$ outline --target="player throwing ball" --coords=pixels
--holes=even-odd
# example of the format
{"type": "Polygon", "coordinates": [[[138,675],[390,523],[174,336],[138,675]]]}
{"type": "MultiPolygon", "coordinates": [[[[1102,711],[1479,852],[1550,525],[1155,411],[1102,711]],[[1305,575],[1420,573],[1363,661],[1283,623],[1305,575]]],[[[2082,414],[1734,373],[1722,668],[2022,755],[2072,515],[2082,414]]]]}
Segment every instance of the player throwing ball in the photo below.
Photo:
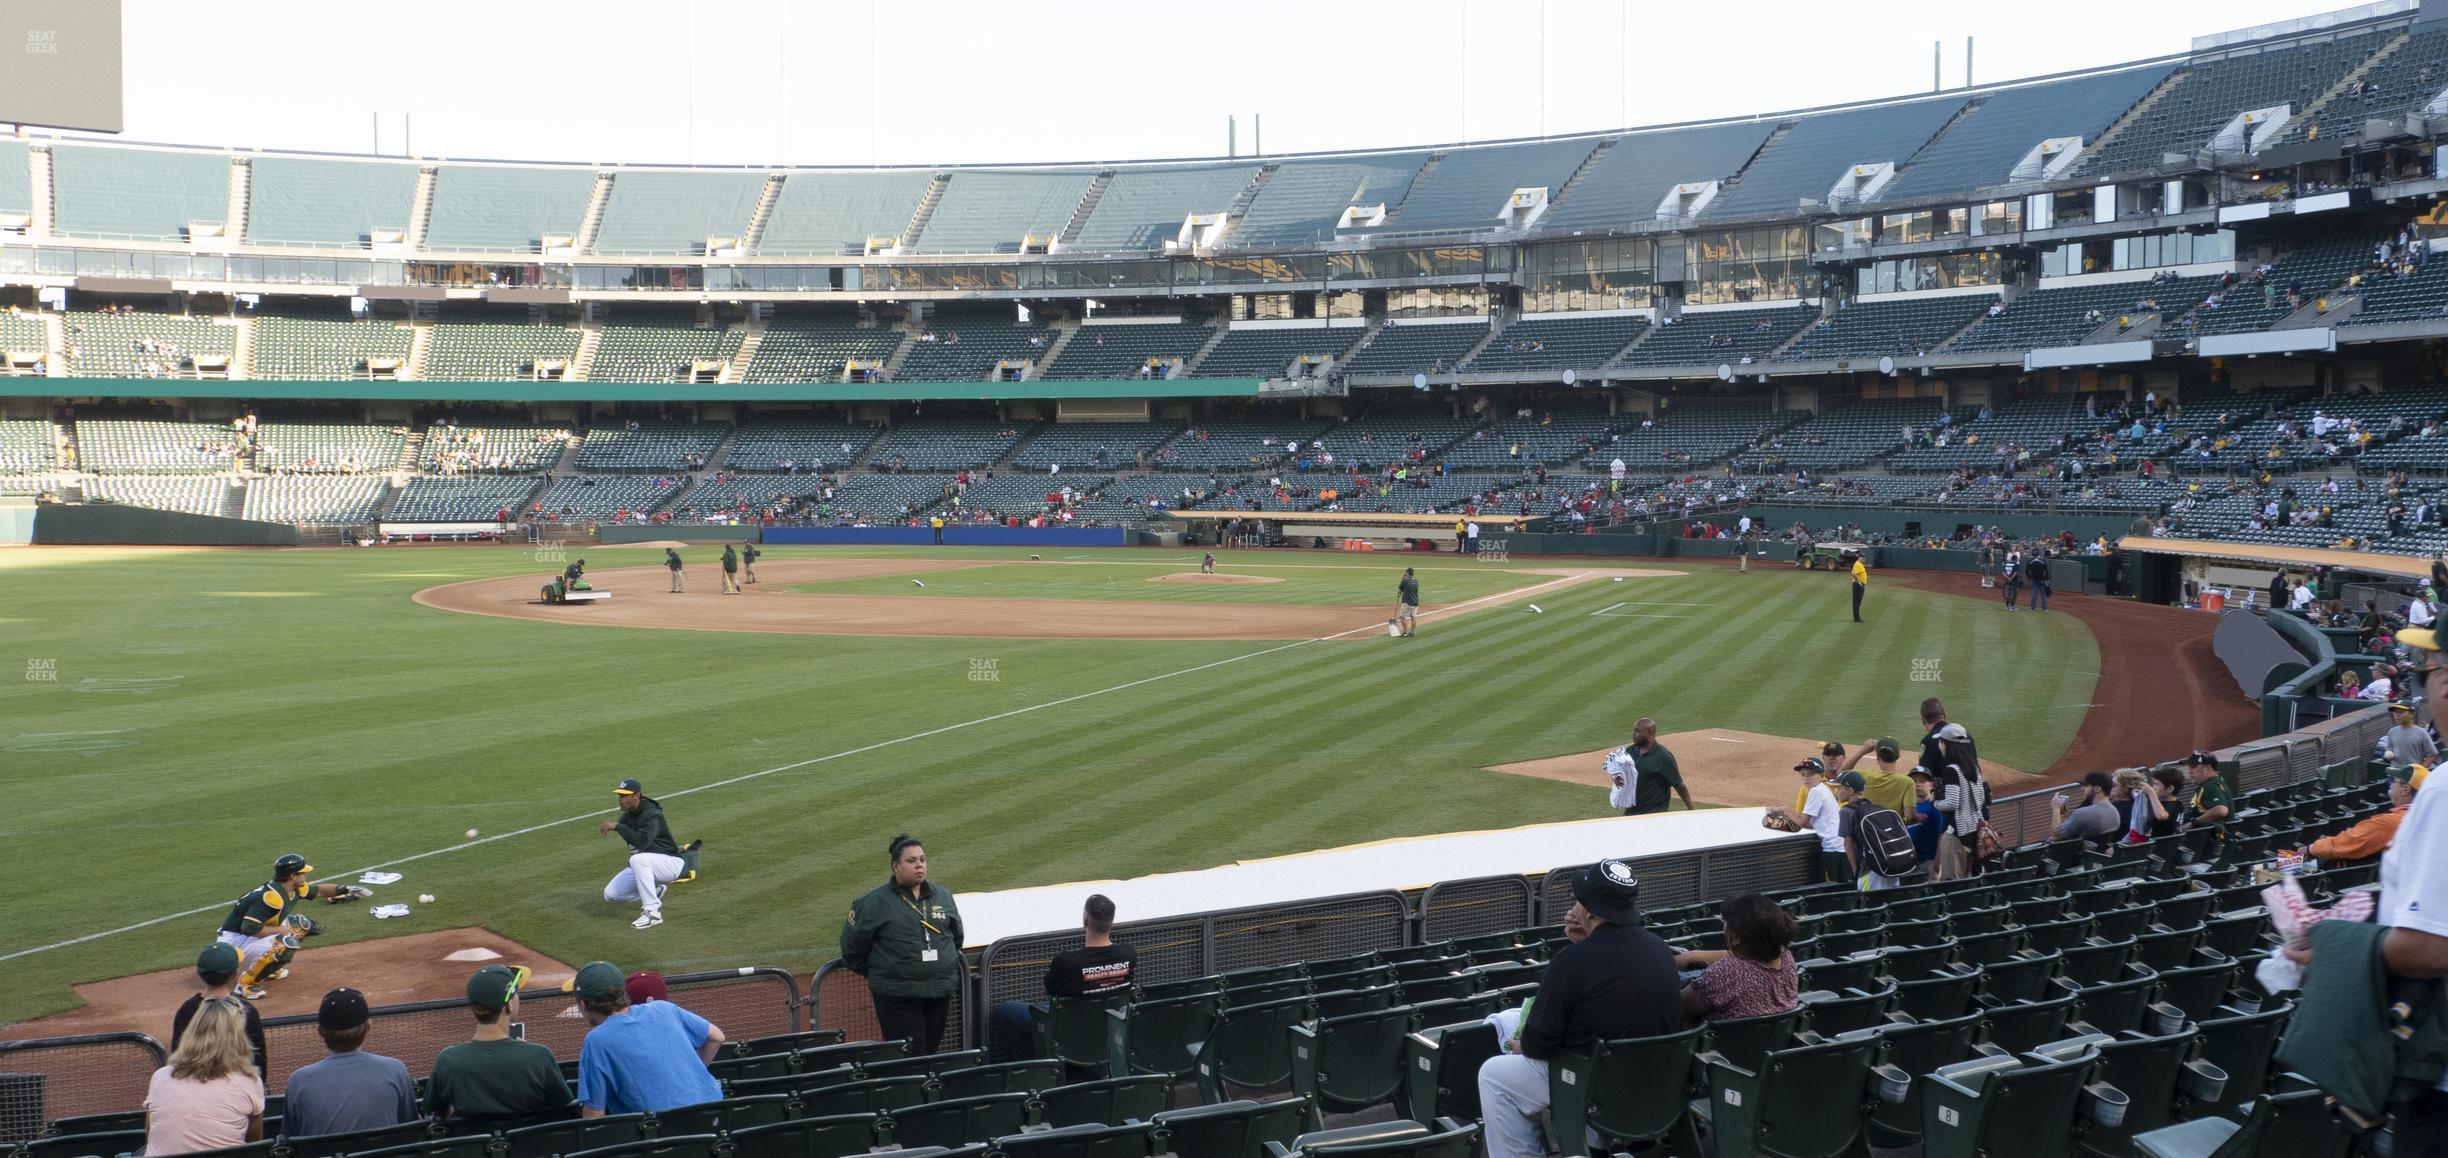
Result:
{"type": "Polygon", "coordinates": [[[662,898],[669,885],[695,879],[695,861],[703,841],[693,841],[684,849],[676,844],[658,801],[643,795],[641,782],[636,777],[622,780],[614,791],[622,816],[602,822],[599,833],[618,832],[630,849],[627,866],[605,886],[604,896],[608,902],[640,901],[642,911],[632,927],[643,930],[663,923],[662,898]]]}
{"type": "Polygon", "coordinates": [[[250,1001],[264,999],[263,981],[284,976],[303,939],[320,931],[313,920],[296,910],[304,901],[317,898],[336,903],[371,896],[371,890],[358,885],[310,884],[307,878],[315,870],[301,854],[290,853],[276,859],[272,879],[239,899],[224,920],[216,940],[237,950],[241,964],[236,993],[250,1001]]]}

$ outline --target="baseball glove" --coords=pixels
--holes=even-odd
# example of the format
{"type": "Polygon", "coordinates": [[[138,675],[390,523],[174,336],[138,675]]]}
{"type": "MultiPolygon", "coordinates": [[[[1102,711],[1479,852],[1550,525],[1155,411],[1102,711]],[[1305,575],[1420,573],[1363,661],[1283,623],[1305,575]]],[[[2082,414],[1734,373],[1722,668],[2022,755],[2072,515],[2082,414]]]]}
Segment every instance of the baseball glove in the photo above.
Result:
{"type": "Polygon", "coordinates": [[[318,924],[310,918],[301,914],[292,916],[291,923],[296,931],[295,935],[299,937],[309,937],[317,934],[321,931],[318,924]]]}
{"type": "Polygon", "coordinates": [[[353,900],[369,898],[373,895],[371,889],[362,885],[341,886],[331,899],[333,903],[342,903],[353,900]]]}

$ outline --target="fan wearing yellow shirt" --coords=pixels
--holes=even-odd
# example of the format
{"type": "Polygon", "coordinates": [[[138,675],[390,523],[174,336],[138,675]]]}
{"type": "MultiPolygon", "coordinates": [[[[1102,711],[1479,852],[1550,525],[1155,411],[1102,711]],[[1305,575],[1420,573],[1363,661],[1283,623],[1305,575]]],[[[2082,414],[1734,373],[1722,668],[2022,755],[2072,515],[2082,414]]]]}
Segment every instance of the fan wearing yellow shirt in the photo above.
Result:
{"type": "Polygon", "coordinates": [[[1862,623],[1861,609],[1868,582],[1869,572],[1861,556],[1855,552],[1848,552],[1852,580],[1851,587],[1852,615],[1854,623],[1862,623]]]}

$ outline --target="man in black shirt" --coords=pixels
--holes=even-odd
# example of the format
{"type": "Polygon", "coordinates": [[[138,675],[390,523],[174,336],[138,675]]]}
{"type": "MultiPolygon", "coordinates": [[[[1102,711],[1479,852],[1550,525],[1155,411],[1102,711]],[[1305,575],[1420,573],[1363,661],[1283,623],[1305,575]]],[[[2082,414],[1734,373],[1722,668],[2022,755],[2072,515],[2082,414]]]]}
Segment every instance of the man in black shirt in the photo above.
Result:
{"type": "Polygon", "coordinates": [[[204,991],[190,997],[175,1013],[170,1044],[175,1049],[204,1000],[216,997],[232,997],[245,1009],[245,1033],[251,1047],[254,1063],[259,1075],[267,1073],[265,1040],[260,1015],[254,1004],[235,995],[235,984],[240,968],[239,954],[234,946],[217,942],[206,947],[197,958],[196,970],[204,991]]]}
{"type": "Polygon", "coordinates": [[[990,1028],[993,1061],[1023,1060],[1033,1056],[1035,1018],[1051,1009],[1051,998],[1097,997],[1127,991],[1134,982],[1135,953],[1130,947],[1112,942],[1111,933],[1116,911],[1113,900],[1100,894],[1088,897],[1083,912],[1083,948],[1057,953],[1048,964],[1043,986],[1050,1000],[1033,1003],[1016,1000],[1000,1002],[993,1008],[990,1028]]]}
{"type": "MultiPolygon", "coordinates": [[[[1549,1062],[1557,1053],[1586,1051],[1595,1041],[1668,1034],[1682,1029],[1681,982],[1670,946],[1638,925],[1638,882],[1627,862],[1606,859],[1584,871],[1574,882],[1575,905],[1566,920],[1589,928],[1586,938],[1555,953],[1521,1024],[1518,1053],[1502,1054],[1483,1063],[1478,1075],[1488,1158],[1541,1158],[1546,1152],[1536,1120],[1549,1104],[1549,1062]]],[[[1577,1150],[1579,1139],[1567,1141],[1566,1150],[1577,1150]]]]}

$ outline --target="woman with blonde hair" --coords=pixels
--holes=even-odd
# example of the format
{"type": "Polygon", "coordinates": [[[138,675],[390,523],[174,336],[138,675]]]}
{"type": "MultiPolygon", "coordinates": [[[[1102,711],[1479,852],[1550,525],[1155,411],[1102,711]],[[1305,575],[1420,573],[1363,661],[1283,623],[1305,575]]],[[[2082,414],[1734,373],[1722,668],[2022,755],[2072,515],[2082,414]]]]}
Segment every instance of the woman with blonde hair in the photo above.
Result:
{"type": "Polygon", "coordinates": [[[253,1066],[251,1046],[245,1034],[246,1011],[236,998],[218,997],[203,1001],[167,1064],[153,1073],[144,1105],[149,1113],[145,1153],[149,1158],[229,1148],[260,1139],[266,1099],[262,1079],[253,1066]]]}

